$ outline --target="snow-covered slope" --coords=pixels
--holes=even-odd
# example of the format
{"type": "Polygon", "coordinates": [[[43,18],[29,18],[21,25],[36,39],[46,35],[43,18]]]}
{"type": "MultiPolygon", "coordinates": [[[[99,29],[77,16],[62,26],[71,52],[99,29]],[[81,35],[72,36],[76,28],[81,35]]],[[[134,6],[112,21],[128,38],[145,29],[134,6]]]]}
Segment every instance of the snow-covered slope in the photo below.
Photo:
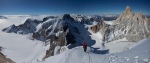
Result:
{"type": "Polygon", "coordinates": [[[27,38],[27,36],[18,35],[14,34],[11,34],[11,35],[7,33],[2,33],[1,31],[0,35],[1,34],[0,40],[0,44],[4,49],[2,51],[3,54],[10,58],[14,61],[18,63],[28,62],[36,60],[39,58],[43,58],[43,57],[45,54],[44,50],[45,51],[46,51],[45,48],[45,44],[43,42],[37,41],[32,41],[27,38]]]}
{"type": "Polygon", "coordinates": [[[82,49],[84,48],[80,47],[77,47],[65,52],[61,54],[57,55],[54,56],[49,58],[42,62],[38,62],[41,63],[48,63],[48,62],[52,63],[50,62],[55,63],[150,63],[150,50],[149,48],[150,44],[149,40],[150,42],[150,37],[149,39],[145,39],[139,42],[141,44],[135,44],[136,46],[130,49],[123,52],[116,53],[112,54],[102,54],[105,53],[110,52],[107,50],[98,50],[88,47],[86,54],[82,49]]]}
{"type": "MultiPolygon", "coordinates": [[[[34,61],[35,59],[37,62],[37,59],[42,58],[43,58],[44,54],[45,56],[46,47],[43,42],[38,41],[34,40],[36,41],[29,40],[28,35],[22,36],[24,35],[13,34],[15,33],[11,34],[10,34],[0,31],[0,36],[1,34],[0,40],[1,38],[0,42],[0,46],[4,49],[2,49],[2,53],[7,57],[11,59],[15,62],[20,63],[30,63],[30,61],[34,61]]],[[[1,21],[0,26],[1,26],[0,28],[2,31],[2,28],[6,27],[13,24],[21,24],[22,22],[22,20],[27,19],[22,17],[20,18],[21,17],[16,17],[16,18],[2,19],[0,19],[0,23],[1,21]],[[13,20],[15,19],[15,21],[13,20]]]]}
{"type": "Polygon", "coordinates": [[[97,48],[99,50],[109,50],[109,53],[113,53],[120,52],[127,50],[133,45],[136,43],[134,42],[130,42],[125,38],[114,41],[110,42],[111,43],[106,43],[104,44],[103,40],[102,42],[103,37],[101,33],[100,32],[94,33],[90,30],[87,30],[91,33],[90,37],[91,35],[91,39],[95,40],[95,44],[91,46],[94,48],[97,48]]]}

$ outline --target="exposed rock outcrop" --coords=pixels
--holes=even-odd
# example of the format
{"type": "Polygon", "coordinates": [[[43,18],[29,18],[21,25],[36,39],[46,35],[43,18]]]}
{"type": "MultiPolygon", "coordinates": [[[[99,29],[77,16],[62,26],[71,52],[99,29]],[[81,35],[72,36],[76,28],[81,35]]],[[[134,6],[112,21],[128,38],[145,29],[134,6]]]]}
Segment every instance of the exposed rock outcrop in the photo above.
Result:
{"type": "Polygon", "coordinates": [[[107,24],[105,22],[101,21],[98,23],[98,24],[91,27],[90,28],[92,31],[93,32],[95,33],[100,31],[102,34],[103,36],[104,32],[105,28],[106,29],[107,24]]]}
{"type": "Polygon", "coordinates": [[[6,56],[1,53],[2,47],[0,45],[0,63],[16,63],[11,60],[12,59],[6,58],[6,56]]]}
{"type": "MultiPolygon", "coordinates": [[[[74,36],[70,30],[67,24],[64,26],[63,27],[63,31],[59,31],[57,34],[59,35],[55,36],[57,35],[51,35],[48,37],[50,40],[50,47],[46,52],[46,57],[45,55],[44,59],[50,56],[53,56],[54,55],[54,51],[56,46],[60,46],[60,50],[62,46],[65,46],[69,44],[73,44],[76,43],[75,37],[74,36]]],[[[60,51],[59,50],[59,52],[60,52],[60,51]]]]}
{"type": "Polygon", "coordinates": [[[62,19],[63,20],[69,20],[74,21],[74,19],[69,15],[71,14],[65,14],[62,19]]]}
{"type": "Polygon", "coordinates": [[[14,62],[10,59],[5,57],[1,52],[0,55],[0,63],[16,63],[14,62]]]}

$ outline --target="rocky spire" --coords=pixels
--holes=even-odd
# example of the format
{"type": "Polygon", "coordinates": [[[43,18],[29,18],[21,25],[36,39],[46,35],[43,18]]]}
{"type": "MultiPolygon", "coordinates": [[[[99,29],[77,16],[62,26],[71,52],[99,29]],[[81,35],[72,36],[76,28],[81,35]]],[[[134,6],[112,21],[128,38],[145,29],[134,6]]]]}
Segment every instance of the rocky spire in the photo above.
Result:
{"type": "MultiPolygon", "coordinates": [[[[120,40],[120,37],[125,37],[127,40],[132,41],[138,41],[144,38],[146,38],[150,37],[150,33],[149,30],[150,32],[149,24],[150,26],[150,21],[148,21],[148,20],[145,16],[145,20],[143,17],[142,12],[141,10],[138,14],[134,14],[129,6],[127,6],[125,10],[116,20],[117,21],[113,21],[115,22],[112,24],[116,26],[112,27],[116,29],[109,29],[114,31],[109,32],[110,35],[108,35],[109,38],[109,36],[113,36],[113,35],[115,36],[107,40],[109,40],[111,41],[112,40],[110,39],[115,40],[113,39],[118,40],[118,37],[120,40]],[[114,32],[118,32],[118,30],[120,30],[123,32],[119,34],[121,35],[116,36],[118,35],[114,34],[114,32]],[[141,30],[143,31],[140,31],[141,30]]],[[[105,37],[107,38],[107,36],[105,37]]]]}
{"type": "Polygon", "coordinates": [[[116,18],[118,19],[113,23],[115,24],[120,23],[120,21],[124,20],[128,21],[127,20],[131,19],[134,15],[134,14],[129,6],[127,6],[125,10],[119,17],[120,18],[116,18]]]}
{"type": "Polygon", "coordinates": [[[133,13],[130,7],[128,6],[127,6],[124,12],[125,15],[133,14],[133,13]]]}
{"type": "Polygon", "coordinates": [[[127,5],[126,10],[131,10],[129,6],[128,7],[127,5]]]}
{"type": "Polygon", "coordinates": [[[138,17],[142,18],[142,12],[141,10],[138,14],[138,17]]]}

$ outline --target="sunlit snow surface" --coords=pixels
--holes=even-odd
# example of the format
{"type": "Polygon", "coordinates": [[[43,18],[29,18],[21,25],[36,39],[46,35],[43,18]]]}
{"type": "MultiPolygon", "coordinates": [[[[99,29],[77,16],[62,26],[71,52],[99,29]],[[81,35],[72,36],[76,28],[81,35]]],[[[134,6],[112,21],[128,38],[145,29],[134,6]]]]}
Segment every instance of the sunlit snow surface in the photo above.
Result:
{"type": "MultiPolygon", "coordinates": [[[[105,48],[103,49],[101,48],[103,48],[101,44],[102,42],[102,38],[101,33],[92,33],[89,29],[91,39],[95,40],[96,43],[90,47],[89,46],[86,53],[84,52],[82,47],[80,46],[74,48],[66,51],[60,54],[58,54],[54,56],[52,56],[44,60],[42,60],[46,53],[47,48],[48,50],[49,45],[46,45],[45,47],[45,43],[42,42],[37,40],[31,40],[29,39],[29,35],[23,35],[12,33],[7,33],[0,31],[0,46],[4,47],[2,53],[7,57],[11,59],[17,63],[56,63],[150,63],[150,43],[150,39],[145,39],[137,43],[132,42],[128,42],[125,38],[123,39],[112,42],[105,44],[105,48]]],[[[24,23],[24,21],[28,18],[40,19],[44,17],[42,16],[35,17],[27,16],[22,17],[14,16],[8,16],[7,15],[8,19],[0,19],[0,30],[9,26],[13,24],[18,25],[24,23]]],[[[88,41],[88,39],[84,40],[87,41],[88,41]]],[[[83,31],[82,33],[84,33],[83,31]]],[[[85,37],[86,39],[86,36],[85,37]]]]}

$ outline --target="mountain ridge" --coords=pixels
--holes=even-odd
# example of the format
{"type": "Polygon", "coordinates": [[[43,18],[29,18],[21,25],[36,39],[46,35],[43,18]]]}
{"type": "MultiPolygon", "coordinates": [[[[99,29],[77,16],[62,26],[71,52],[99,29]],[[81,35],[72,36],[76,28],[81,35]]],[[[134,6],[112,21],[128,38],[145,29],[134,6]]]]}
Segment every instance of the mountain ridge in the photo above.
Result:
{"type": "MultiPolygon", "coordinates": [[[[116,27],[111,31],[113,31],[115,32],[110,32],[110,35],[108,36],[113,36],[113,34],[117,35],[116,36],[116,37],[118,36],[122,36],[122,38],[125,37],[130,41],[136,41],[136,42],[142,39],[147,38],[150,36],[150,32],[149,31],[150,29],[149,24],[150,26],[150,21],[148,21],[147,17],[143,17],[141,10],[138,14],[134,14],[129,6],[127,6],[125,10],[119,17],[119,18],[116,19],[113,24],[113,27],[116,27]],[[119,35],[115,34],[116,31],[117,32],[121,35],[119,35]]],[[[113,41],[115,39],[114,37],[113,41]]]]}

